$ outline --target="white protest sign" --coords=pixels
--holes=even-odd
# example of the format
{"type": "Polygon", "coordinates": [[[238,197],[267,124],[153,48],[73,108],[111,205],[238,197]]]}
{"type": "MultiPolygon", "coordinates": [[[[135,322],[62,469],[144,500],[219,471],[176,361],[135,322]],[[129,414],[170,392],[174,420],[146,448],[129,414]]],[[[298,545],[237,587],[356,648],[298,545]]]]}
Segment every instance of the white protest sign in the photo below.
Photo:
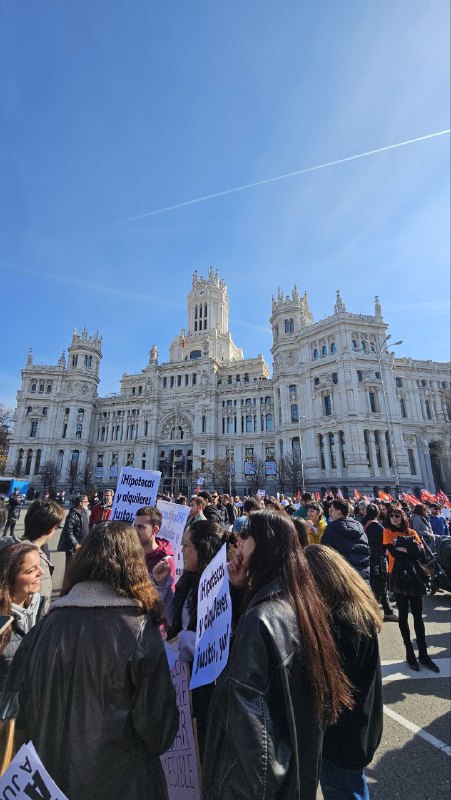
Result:
{"type": "Polygon", "coordinates": [[[115,494],[110,521],[117,520],[125,521],[133,524],[136,511],[140,508],[146,506],[154,507],[161,476],[161,472],[157,471],[143,470],[130,467],[123,467],[120,473],[115,494]]]}
{"type": "Polygon", "coordinates": [[[44,767],[31,742],[22,746],[3,775],[0,779],[0,797],[5,798],[15,798],[15,800],[69,800],[56,785],[44,767]]]}
{"type": "Polygon", "coordinates": [[[231,621],[232,611],[227,568],[227,559],[226,544],[221,549],[203,572],[199,583],[198,598],[196,642],[190,689],[213,682],[220,674],[224,668],[228,659],[231,630],[231,621]]]}
{"type": "Polygon", "coordinates": [[[183,571],[183,550],[182,543],[184,530],[190,511],[190,507],[161,500],[157,502],[157,508],[162,512],[162,525],[159,531],[158,536],[169,541],[171,543],[174,554],[176,580],[176,584],[183,571]]]}
{"type": "Polygon", "coordinates": [[[160,500],[157,503],[157,508],[162,512],[162,524],[158,536],[167,540],[171,543],[174,549],[182,544],[183,534],[187,519],[190,513],[190,508],[191,507],[160,500]]]}
{"type": "Polygon", "coordinates": [[[266,495],[266,491],[263,489],[258,489],[257,492],[257,496],[261,497],[265,497],[266,495]]]}
{"type": "Polygon", "coordinates": [[[164,754],[160,758],[166,778],[169,800],[200,800],[200,792],[197,753],[190,710],[189,675],[187,664],[177,659],[171,670],[171,674],[176,694],[176,700],[179,711],[179,728],[171,749],[164,754]]]}

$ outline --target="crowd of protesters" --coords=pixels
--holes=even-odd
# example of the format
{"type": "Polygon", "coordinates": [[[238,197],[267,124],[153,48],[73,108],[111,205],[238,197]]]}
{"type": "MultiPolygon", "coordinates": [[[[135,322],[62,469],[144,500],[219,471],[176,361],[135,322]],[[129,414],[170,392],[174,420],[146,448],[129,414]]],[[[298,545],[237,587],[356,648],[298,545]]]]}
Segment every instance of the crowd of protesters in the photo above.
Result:
{"type": "Polygon", "coordinates": [[[202,490],[192,497],[165,498],[190,507],[183,540],[183,571],[177,583],[172,545],[159,535],[163,517],[156,507],[139,508],[133,525],[110,521],[114,492],[109,489],[90,503],[86,493],[73,498],[66,520],[61,503],[47,499],[33,501],[25,515],[25,536],[19,541],[10,522],[0,542],[0,614],[13,619],[0,635],[1,718],[17,718],[18,727],[31,739],[50,774],[70,800],[167,798],[165,778],[158,756],[169,749],[177,731],[178,711],[162,639],[177,640],[179,657],[189,665],[193,663],[197,621],[197,591],[202,573],[225,542],[231,591],[233,632],[228,663],[217,682],[192,691],[192,710],[203,767],[203,798],[213,800],[259,797],[314,800],[319,782],[325,799],[370,798],[364,770],[373,757],[382,736],[382,691],[378,634],[384,622],[398,622],[410,669],[440,671],[427,650],[421,598],[427,593],[434,537],[450,537],[449,520],[442,516],[439,503],[419,503],[410,508],[398,501],[356,498],[356,502],[330,494],[322,499],[306,491],[301,497],[236,497],[202,490]],[[53,570],[47,544],[62,525],[58,549],[66,553],[66,568],[61,595],[51,604],[53,570]],[[408,621],[411,612],[419,655],[414,652],[408,621]],[[57,731],[65,731],[62,744],[57,731]]]}

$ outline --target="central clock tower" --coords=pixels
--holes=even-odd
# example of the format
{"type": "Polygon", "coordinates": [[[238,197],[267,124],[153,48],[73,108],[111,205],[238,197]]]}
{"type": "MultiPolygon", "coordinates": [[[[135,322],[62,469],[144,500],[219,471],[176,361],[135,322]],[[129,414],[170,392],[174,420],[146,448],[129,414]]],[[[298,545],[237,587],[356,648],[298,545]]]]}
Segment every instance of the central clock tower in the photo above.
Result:
{"type": "Polygon", "coordinates": [[[188,329],[182,329],[180,336],[173,340],[170,349],[170,361],[192,360],[204,356],[210,356],[219,361],[232,361],[243,359],[243,351],[233,343],[228,327],[229,319],[229,303],[227,289],[225,282],[219,275],[218,270],[214,271],[210,265],[207,278],[198,275],[197,271],[194,272],[191,290],[188,296],[188,329]]]}
{"type": "Polygon", "coordinates": [[[188,335],[200,335],[216,330],[220,333],[226,333],[228,329],[229,304],[226,284],[219,276],[218,271],[214,272],[212,267],[210,266],[207,280],[197,275],[197,271],[193,274],[192,288],[188,298],[188,335]]]}

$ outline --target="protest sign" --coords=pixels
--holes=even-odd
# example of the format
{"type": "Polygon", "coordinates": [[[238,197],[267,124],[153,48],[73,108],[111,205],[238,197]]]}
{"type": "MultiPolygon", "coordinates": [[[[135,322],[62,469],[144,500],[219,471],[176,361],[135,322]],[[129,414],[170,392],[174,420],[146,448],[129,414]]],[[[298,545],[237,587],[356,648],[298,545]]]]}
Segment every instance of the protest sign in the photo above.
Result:
{"type": "Polygon", "coordinates": [[[169,541],[173,548],[176,573],[176,583],[183,571],[183,552],[182,543],[184,530],[190,511],[190,507],[164,501],[157,501],[157,508],[162,512],[162,524],[158,536],[169,541]]]}
{"type": "Polygon", "coordinates": [[[266,495],[266,491],[263,489],[258,489],[257,492],[257,496],[261,497],[265,497],[266,495]]]}
{"type": "Polygon", "coordinates": [[[117,485],[110,521],[121,520],[133,524],[134,518],[137,510],[142,507],[147,506],[154,507],[161,476],[161,472],[157,471],[143,470],[130,467],[122,467],[117,485]]]}
{"type": "Polygon", "coordinates": [[[158,535],[171,543],[174,549],[182,543],[184,529],[190,512],[191,507],[160,500],[157,503],[157,508],[162,512],[162,524],[158,535]]]}
{"type": "Polygon", "coordinates": [[[199,583],[198,598],[196,641],[192,674],[190,689],[210,683],[216,679],[225,667],[228,659],[231,630],[231,618],[232,612],[228,578],[226,545],[225,544],[203,572],[199,583]]]}
{"type": "Polygon", "coordinates": [[[22,746],[3,775],[0,779],[0,797],[5,798],[15,798],[15,800],[49,800],[69,800],[57,786],[44,767],[33,745],[30,741],[28,744],[22,746]]]}
{"type": "Polygon", "coordinates": [[[200,791],[197,752],[190,710],[189,675],[187,664],[178,660],[172,665],[171,674],[176,694],[177,706],[179,710],[179,728],[171,749],[162,755],[160,759],[166,776],[169,800],[200,800],[200,791]]]}

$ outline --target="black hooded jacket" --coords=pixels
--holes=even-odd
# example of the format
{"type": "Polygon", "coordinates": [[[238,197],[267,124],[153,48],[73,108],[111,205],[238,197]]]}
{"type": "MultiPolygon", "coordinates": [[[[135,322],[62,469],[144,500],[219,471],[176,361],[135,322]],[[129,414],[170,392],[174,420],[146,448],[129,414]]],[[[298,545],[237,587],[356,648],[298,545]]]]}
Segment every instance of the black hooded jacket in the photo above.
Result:
{"type": "Polygon", "coordinates": [[[359,522],[352,518],[342,518],[329,522],[327,526],[321,541],[321,545],[326,545],[331,547],[341,554],[352,567],[354,567],[364,580],[369,584],[370,574],[370,556],[368,539],[362,526],[359,522]]]}

